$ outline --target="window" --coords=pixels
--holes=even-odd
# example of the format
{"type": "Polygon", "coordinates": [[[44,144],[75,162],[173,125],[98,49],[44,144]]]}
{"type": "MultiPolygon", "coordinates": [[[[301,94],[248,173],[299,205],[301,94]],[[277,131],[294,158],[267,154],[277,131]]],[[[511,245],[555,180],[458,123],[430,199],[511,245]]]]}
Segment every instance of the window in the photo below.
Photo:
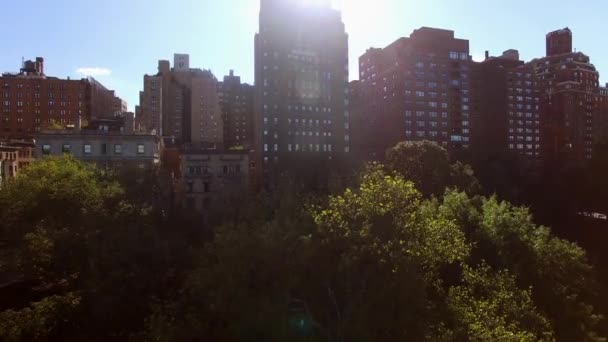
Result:
{"type": "Polygon", "coordinates": [[[91,154],[92,152],[92,145],[90,144],[84,144],[83,147],[83,153],[86,154],[91,154]]]}
{"type": "Polygon", "coordinates": [[[144,154],[145,152],[145,148],[144,144],[138,144],[137,147],[137,153],[140,154],[144,154]]]}
{"type": "Polygon", "coordinates": [[[122,154],[122,145],[120,144],[115,144],[114,147],[114,154],[122,154]]]}
{"type": "Polygon", "coordinates": [[[103,155],[107,154],[107,146],[104,142],[102,145],[101,143],[101,154],[103,155]]]}
{"type": "Polygon", "coordinates": [[[209,193],[210,191],[210,184],[209,182],[205,182],[203,183],[204,191],[205,193],[209,193]]]}
{"type": "Polygon", "coordinates": [[[71,153],[71,145],[67,144],[63,144],[62,147],[62,152],[65,153],[71,153]]]}
{"type": "Polygon", "coordinates": [[[45,155],[49,155],[51,152],[51,145],[49,144],[44,144],[42,147],[42,154],[45,155]]]}
{"type": "Polygon", "coordinates": [[[458,60],[459,58],[459,54],[458,52],[450,51],[449,54],[449,59],[454,60],[458,60]]]}

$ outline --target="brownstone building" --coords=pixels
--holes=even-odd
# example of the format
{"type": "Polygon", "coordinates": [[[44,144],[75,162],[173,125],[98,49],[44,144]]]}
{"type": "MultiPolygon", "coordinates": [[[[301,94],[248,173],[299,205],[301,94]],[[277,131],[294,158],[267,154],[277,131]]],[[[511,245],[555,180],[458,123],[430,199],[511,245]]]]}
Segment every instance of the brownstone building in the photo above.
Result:
{"type": "Polygon", "coordinates": [[[12,139],[31,138],[35,133],[52,126],[62,126],[75,125],[79,117],[86,121],[91,119],[113,115],[114,92],[106,89],[103,85],[92,78],[78,80],[62,79],[45,75],[43,58],[39,57],[34,61],[24,61],[19,73],[4,73],[0,78],[0,139],[12,139]]]}
{"type": "Polygon", "coordinates": [[[471,63],[468,40],[456,39],[453,31],[424,27],[414,31],[409,37],[399,39],[384,49],[369,49],[359,60],[360,92],[360,102],[364,107],[358,111],[367,118],[369,129],[358,133],[369,135],[369,140],[376,140],[375,151],[368,151],[369,158],[383,159],[385,150],[400,141],[413,141],[428,140],[437,142],[450,150],[466,149],[470,146],[471,126],[471,63]]]}
{"type": "Polygon", "coordinates": [[[34,143],[31,141],[16,141],[8,141],[0,142],[0,189],[4,183],[15,177],[34,160],[34,143]]]}
{"type": "Polygon", "coordinates": [[[224,148],[229,149],[235,147],[242,147],[248,150],[253,148],[253,108],[253,102],[254,88],[250,85],[241,83],[240,76],[235,76],[233,71],[231,70],[228,76],[224,76],[223,82],[218,82],[218,92],[222,113],[224,133],[224,148]]]}

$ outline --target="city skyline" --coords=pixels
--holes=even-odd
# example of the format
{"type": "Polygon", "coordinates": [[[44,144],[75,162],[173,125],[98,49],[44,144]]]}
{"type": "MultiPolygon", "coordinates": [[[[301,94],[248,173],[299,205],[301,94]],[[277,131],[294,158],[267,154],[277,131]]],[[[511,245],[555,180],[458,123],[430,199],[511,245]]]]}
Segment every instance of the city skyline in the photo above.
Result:
{"type": "MultiPolygon", "coordinates": [[[[18,71],[22,57],[29,59],[40,56],[45,58],[47,74],[53,76],[79,78],[88,74],[96,78],[128,102],[130,112],[138,102],[138,92],[143,89],[142,75],[155,74],[158,59],[171,59],[174,53],[188,53],[191,57],[191,66],[209,69],[220,79],[232,69],[247,83],[253,84],[254,63],[253,38],[257,31],[259,8],[259,0],[230,0],[219,2],[183,0],[171,3],[134,1],[127,3],[112,0],[105,2],[103,7],[69,0],[52,3],[37,1],[32,4],[15,3],[7,4],[8,12],[16,13],[0,23],[0,28],[5,32],[15,32],[15,28],[20,28],[20,35],[5,39],[0,64],[2,72],[18,71]],[[28,45],[22,37],[42,37],[28,45]],[[21,23],[26,19],[34,24],[23,27],[21,23]],[[94,11],[95,15],[82,15],[94,11]],[[70,19],[58,21],[58,17],[70,19]]],[[[384,47],[400,37],[407,36],[415,29],[424,26],[455,30],[456,37],[470,40],[471,54],[476,61],[483,60],[484,50],[490,50],[490,54],[497,55],[510,48],[519,49],[522,59],[527,61],[544,55],[544,39],[547,32],[568,26],[572,29],[574,36],[574,47],[588,55],[599,71],[601,84],[607,81],[602,72],[608,72],[608,47],[595,43],[595,34],[608,5],[598,1],[591,1],[576,7],[587,14],[583,18],[572,16],[570,6],[544,1],[528,4],[518,0],[488,8],[482,8],[472,0],[455,3],[438,0],[416,3],[412,1],[382,0],[368,4],[362,0],[334,0],[334,6],[341,9],[349,39],[350,79],[358,79],[357,59],[370,47],[384,47]]]]}

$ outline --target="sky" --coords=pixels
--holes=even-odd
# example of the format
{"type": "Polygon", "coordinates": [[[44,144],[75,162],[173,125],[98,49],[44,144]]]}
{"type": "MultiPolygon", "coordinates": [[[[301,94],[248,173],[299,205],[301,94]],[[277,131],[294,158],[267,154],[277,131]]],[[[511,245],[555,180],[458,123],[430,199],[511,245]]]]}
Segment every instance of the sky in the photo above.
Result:
{"type": "MultiPolygon", "coordinates": [[[[191,67],[211,69],[219,80],[232,69],[246,82],[253,83],[254,67],[254,36],[258,26],[259,0],[0,0],[1,19],[0,24],[0,72],[17,72],[22,59],[33,59],[38,56],[45,57],[45,72],[48,76],[79,78],[91,75],[128,102],[131,111],[137,103],[139,91],[143,88],[143,75],[156,73],[158,59],[173,60],[173,53],[189,53],[191,67]]],[[[537,0],[484,1],[480,0],[333,0],[335,7],[341,9],[349,38],[350,78],[358,78],[358,59],[369,47],[384,47],[400,37],[407,36],[416,28],[427,26],[454,30],[456,37],[470,40],[470,51],[474,60],[482,60],[486,49],[494,56],[510,48],[518,49],[523,60],[542,57],[545,51],[545,33],[568,26],[573,31],[575,48],[589,55],[599,71],[602,82],[608,82],[608,45],[604,36],[608,0],[589,0],[575,4],[571,1],[537,0]]]]}

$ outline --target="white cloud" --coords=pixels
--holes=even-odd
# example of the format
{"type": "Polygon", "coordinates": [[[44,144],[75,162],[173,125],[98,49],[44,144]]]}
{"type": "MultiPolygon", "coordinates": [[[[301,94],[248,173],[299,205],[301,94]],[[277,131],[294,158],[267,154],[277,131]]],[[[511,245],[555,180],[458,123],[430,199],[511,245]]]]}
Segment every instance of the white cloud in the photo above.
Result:
{"type": "Polygon", "coordinates": [[[95,67],[81,67],[76,70],[77,73],[87,76],[107,76],[111,74],[112,72],[111,70],[107,68],[95,67]]]}

